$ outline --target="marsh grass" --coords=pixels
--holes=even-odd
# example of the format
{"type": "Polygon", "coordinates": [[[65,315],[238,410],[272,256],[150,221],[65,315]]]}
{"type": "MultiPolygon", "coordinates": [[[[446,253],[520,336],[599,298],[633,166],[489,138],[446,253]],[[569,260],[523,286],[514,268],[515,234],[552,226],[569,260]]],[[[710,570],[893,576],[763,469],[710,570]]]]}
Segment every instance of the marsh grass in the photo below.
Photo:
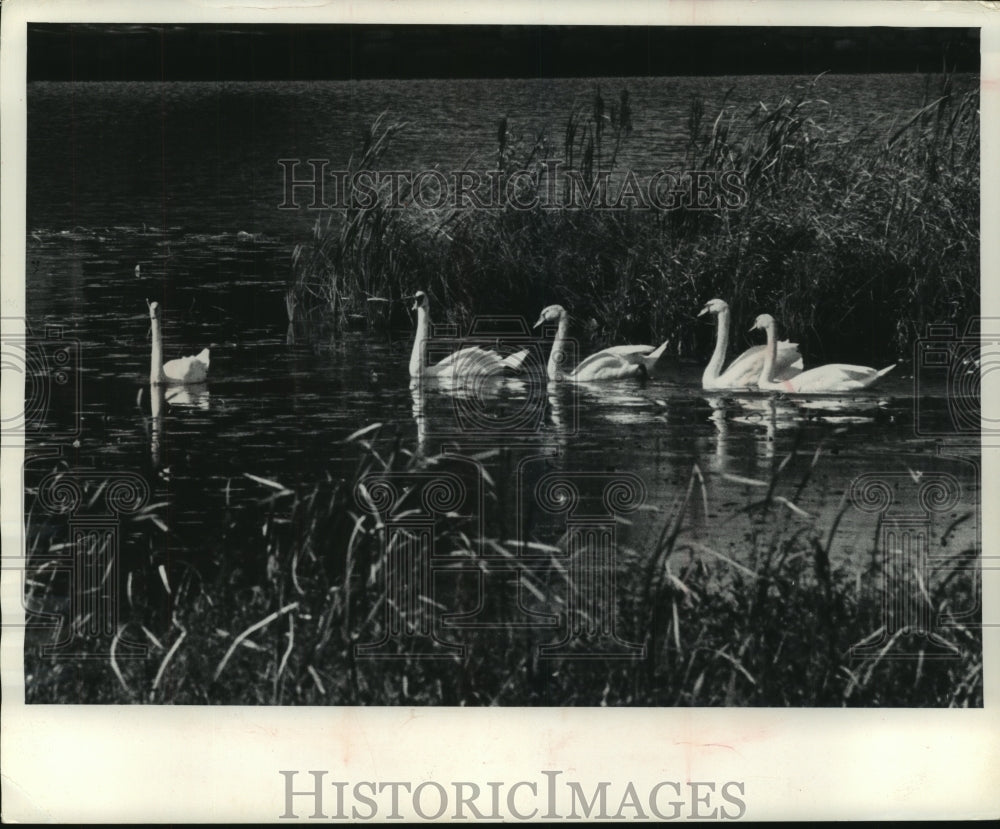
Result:
{"type": "MultiPolygon", "coordinates": [[[[926,104],[901,123],[876,119],[849,137],[835,136],[828,126],[830,107],[821,97],[823,79],[790,88],[778,100],[747,107],[724,104],[719,114],[708,113],[700,98],[689,103],[686,169],[739,172],[745,179],[745,203],[735,210],[612,210],[589,208],[420,211],[387,209],[385,199],[370,210],[342,210],[318,222],[314,238],[296,248],[289,287],[297,321],[322,322],[325,337],[349,325],[409,325],[371,297],[394,298],[420,288],[430,292],[441,315],[461,325],[485,310],[534,317],[543,305],[560,301],[576,316],[580,336],[594,347],[615,342],[659,342],[670,336],[675,353],[699,356],[710,349],[711,332],[696,322],[697,309],[712,295],[728,299],[738,322],[766,309],[802,344],[808,358],[880,363],[907,356],[928,322],[965,321],[979,310],[979,92],[958,92],[950,75],[928,78],[926,104]]],[[[591,102],[573,109],[560,148],[543,136],[525,140],[504,118],[498,125],[497,169],[532,171],[536,190],[545,186],[542,167],[555,159],[588,182],[616,166],[620,148],[631,136],[632,112],[626,89],[612,106],[596,88],[591,102]]],[[[372,128],[357,169],[378,169],[380,154],[401,125],[379,120],[372,128]]]]}
{"type": "Polygon", "coordinates": [[[81,630],[87,619],[71,616],[68,579],[55,575],[66,546],[66,527],[31,508],[26,522],[28,565],[25,598],[29,613],[25,655],[28,702],[326,705],[982,706],[982,642],[974,612],[978,605],[978,550],[959,550],[916,585],[885,577],[877,550],[877,526],[868,562],[839,565],[837,529],[848,504],[828,526],[820,526],[795,502],[809,487],[812,466],[795,481],[780,466],[772,479],[756,482],[754,498],[729,518],[743,537],[724,552],[708,546],[690,517],[708,506],[702,471],[692,466],[687,487],[676,501],[630,517],[654,527],[656,542],[647,550],[618,550],[616,636],[644,650],[637,658],[549,657],[540,648],[562,638],[576,589],[566,537],[529,537],[527,549],[505,536],[477,537],[477,526],[493,527],[511,496],[503,477],[483,477],[489,520],[481,526],[468,515],[450,511],[435,523],[435,578],[428,583],[413,560],[393,554],[412,542],[412,530],[398,523],[419,508],[420,492],[407,490],[389,508],[357,487],[374,473],[415,472],[454,474],[469,466],[446,454],[423,459],[374,425],[347,439],[358,455],[354,471],[298,489],[247,473],[253,495],[228,509],[210,555],[164,556],[175,530],[169,504],[152,504],[123,526],[117,593],[121,611],[114,637],[78,637],[75,644],[92,658],[42,651],[66,632],[45,624],[58,620],[81,630]],[[415,606],[396,607],[407,625],[429,620],[440,642],[423,643],[424,651],[393,647],[370,659],[362,647],[382,640],[395,617],[385,611],[393,599],[391,574],[419,593],[415,606]],[[914,597],[933,624],[933,640],[886,614],[894,590],[914,597]],[[443,615],[477,612],[492,622],[483,628],[444,627],[443,615]],[[526,612],[560,617],[557,628],[520,627],[526,612]],[[145,645],[146,658],[128,658],[128,643],[145,645]]]}

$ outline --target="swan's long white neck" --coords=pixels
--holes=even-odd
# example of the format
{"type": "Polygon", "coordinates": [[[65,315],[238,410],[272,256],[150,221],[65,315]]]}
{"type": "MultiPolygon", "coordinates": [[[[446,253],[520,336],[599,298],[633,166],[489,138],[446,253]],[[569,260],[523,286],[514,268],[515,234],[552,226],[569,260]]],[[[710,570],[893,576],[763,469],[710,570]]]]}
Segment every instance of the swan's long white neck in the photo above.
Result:
{"type": "Polygon", "coordinates": [[[561,371],[566,374],[566,369],[564,362],[565,341],[567,336],[569,323],[567,315],[564,313],[560,315],[557,330],[547,366],[547,374],[549,379],[556,379],[561,371]]]}
{"type": "Polygon", "coordinates": [[[428,309],[422,306],[417,306],[417,327],[409,365],[409,373],[411,377],[419,377],[423,375],[425,360],[426,345],[429,333],[430,322],[428,309]]]}
{"type": "Polygon", "coordinates": [[[717,333],[715,349],[710,361],[706,367],[702,377],[703,386],[707,385],[718,378],[722,372],[728,347],[730,320],[730,313],[728,307],[717,314],[717,333]]]}
{"type": "Polygon", "coordinates": [[[772,322],[765,327],[767,341],[765,346],[764,359],[763,365],[758,383],[759,388],[768,388],[774,386],[773,376],[776,359],[777,346],[775,326],[772,322]]]}
{"type": "Polygon", "coordinates": [[[155,384],[164,382],[166,378],[163,370],[162,339],[159,317],[152,316],[151,319],[151,354],[150,383],[155,384]]]}

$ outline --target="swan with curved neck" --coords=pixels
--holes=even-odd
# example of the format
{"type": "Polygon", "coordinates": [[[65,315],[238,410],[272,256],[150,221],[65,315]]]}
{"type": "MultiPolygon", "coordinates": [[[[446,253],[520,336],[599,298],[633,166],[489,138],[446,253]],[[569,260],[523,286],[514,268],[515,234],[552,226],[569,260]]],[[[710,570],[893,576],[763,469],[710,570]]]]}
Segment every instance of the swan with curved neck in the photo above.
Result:
{"type": "Polygon", "coordinates": [[[761,390],[772,390],[793,393],[815,393],[852,391],[868,387],[895,367],[895,363],[880,370],[874,368],[847,364],[828,364],[811,369],[786,380],[779,380],[774,377],[774,370],[776,350],[776,323],[771,315],[763,314],[757,317],[751,330],[765,330],[767,338],[764,362],[758,383],[761,390]]]}
{"type": "MultiPolygon", "coordinates": [[[[747,388],[756,384],[760,376],[765,356],[765,346],[753,346],[742,353],[723,371],[729,343],[730,325],[730,310],[728,304],[720,299],[712,299],[703,307],[698,316],[710,313],[717,317],[717,332],[715,349],[702,377],[702,388],[708,390],[747,388]]],[[[798,344],[782,341],[776,345],[775,374],[778,379],[788,379],[802,372],[803,364],[798,344]]]]}
{"type": "Polygon", "coordinates": [[[417,326],[409,363],[409,373],[412,378],[426,378],[435,377],[442,378],[492,375],[501,376],[505,371],[518,369],[527,357],[529,351],[523,350],[502,359],[496,352],[473,346],[458,350],[435,364],[427,364],[427,348],[430,332],[429,298],[424,291],[418,291],[413,295],[414,303],[411,309],[417,312],[417,326]]]}
{"type": "Polygon", "coordinates": [[[200,384],[206,381],[210,364],[210,348],[205,348],[196,355],[163,362],[162,336],[159,303],[155,302],[149,303],[147,299],[151,323],[151,357],[150,380],[151,384],[200,384]]]}
{"type": "Polygon", "coordinates": [[[587,357],[571,371],[565,370],[566,352],[566,342],[569,326],[569,317],[562,305],[552,305],[543,309],[534,327],[538,327],[545,323],[557,323],[557,328],[547,366],[548,379],[564,379],[580,382],[621,379],[629,377],[644,376],[653,369],[665,351],[668,342],[664,342],[659,348],[643,345],[610,347],[587,357]]]}

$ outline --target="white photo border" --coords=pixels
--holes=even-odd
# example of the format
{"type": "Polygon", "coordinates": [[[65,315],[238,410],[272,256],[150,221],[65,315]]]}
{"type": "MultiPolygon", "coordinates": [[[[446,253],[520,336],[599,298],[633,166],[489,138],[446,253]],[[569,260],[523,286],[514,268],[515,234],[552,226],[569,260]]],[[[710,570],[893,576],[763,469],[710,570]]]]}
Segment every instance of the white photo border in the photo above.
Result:
{"type": "MultiPolygon", "coordinates": [[[[2,816],[9,822],[283,822],[284,782],[279,770],[300,770],[297,788],[304,788],[307,770],[328,770],[327,780],[420,781],[533,781],[542,786],[544,770],[558,770],[590,791],[602,780],[647,791],[659,781],[742,781],[746,820],[996,818],[1000,812],[1000,738],[997,627],[983,628],[985,707],[977,710],[902,710],[395,708],[317,708],[24,705],[21,575],[10,563],[20,555],[23,521],[22,450],[4,447],[2,462],[3,620],[2,655],[2,816]]],[[[2,184],[0,255],[2,317],[23,319],[25,259],[26,26],[29,22],[472,23],[802,26],[981,26],[982,183],[981,222],[982,315],[1000,316],[1000,233],[1000,129],[1000,18],[992,4],[813,0],[809,3],[676,0],[668,4],[563,2],[315,2],[311,0],[253,0],[241,9],[237,0],[123,2],[112,0],[8,0],[3,6],[0,81],[2,184]]],[[[982,505],[998,503],[997,450],[983,451],[982,505]]],[[[25,390],[15,377],[3,376],[3,415],[21,408],[25,390]]],[[[983,549],[1000,542],[1000,514],[983,509],[983,549]]],[[[983,376],[983,417],[997,410],[996,376],[983,376]]],[[[984,572],[983,599],[987,609],[998,607],[997,579],[984,572]]],[[[18,334],[14,322],[3,333],[18,334]]]]}

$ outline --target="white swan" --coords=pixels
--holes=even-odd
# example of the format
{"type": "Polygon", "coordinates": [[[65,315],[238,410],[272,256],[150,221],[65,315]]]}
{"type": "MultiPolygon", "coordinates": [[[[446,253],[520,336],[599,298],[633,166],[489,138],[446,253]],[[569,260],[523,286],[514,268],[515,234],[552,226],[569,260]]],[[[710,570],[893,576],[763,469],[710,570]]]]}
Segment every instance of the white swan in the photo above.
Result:
{"type": "Polygon", "coordinates": [[[196,355],[172,360],[164,364],[162,354],[162,335],[160,325],[159,303],[155,302],[149,303],[147,299],[151,322],[152,339],[150,381],[153,384],[201,384],[206,381],[210,363],[210,349],[206,348],[196,355]]]}
{"type": "MultiPolygon", "coordinates": [[[[734,359],[726,370],[722,371],[728,347],[730,324],[730,312],[728,304],[720,299],[712,299],[703,307],[698,316],[710,313],[717,316],[717,330],[715,350],[702,376],[702,388],[708,390],[747,388],[757,383],[763,367],[765,346],[753,346],[734,359]]],[[[784,380],[801,373],[804,367],[797,343],[783,341],[777,344],[775,379],[784,380]]]]}
{"type": "Polygon", "coordinates": [[[562,305],[552,305],[544,308],[534,328],[548,322],[557,322],[558,326],[547,366],[547,374],[550,379],[562,378],[578,382],[585,382],[618,379],[645,375],[653,370],[662,356],[669,341],[656,348],[646,345],[627,345],[610,347],[591,355],[579,363],[573,371],[565,371],[562,366],[566,358],[566,341],[570,318],[562,305]]]}
{"type": "Polygon", "coordinates": [[[524,362],[528,354],[527,348],[502,359],[496,352],[476,347],[468,347],[457,351],[433,365],[427,365],[427,346],[430,328],[429,300],[426,292],[418,291],[413,296],[414,302],[412,309],[417,312],[417,327],[409,364],[409,373],[412,378],[422,378],[438,377],[442,378],[493,375],[499,376],[506,370],[517,370],[524,362]]]}
{"type": "Polygon", "coordinates": [[[767,336],[766,354],[758,384],[761,389],[783,391],[794,393],[817,393],[850,391],[864,388],[870,385],[893,369],[895,364],[880,370],[874,368],[844,364],[828,364],[811,369],[786,380],[777,380],[773,378],[776,344],[776,323],[771,315],[763,314],[758,316],[751,330],[764,329],[767,336]]]}

